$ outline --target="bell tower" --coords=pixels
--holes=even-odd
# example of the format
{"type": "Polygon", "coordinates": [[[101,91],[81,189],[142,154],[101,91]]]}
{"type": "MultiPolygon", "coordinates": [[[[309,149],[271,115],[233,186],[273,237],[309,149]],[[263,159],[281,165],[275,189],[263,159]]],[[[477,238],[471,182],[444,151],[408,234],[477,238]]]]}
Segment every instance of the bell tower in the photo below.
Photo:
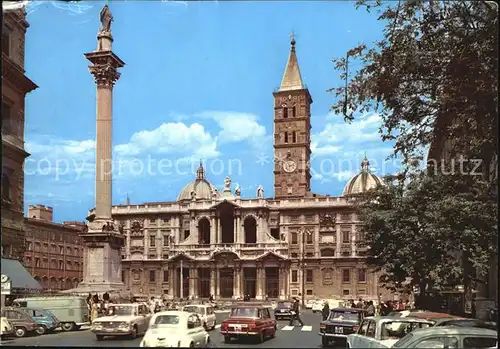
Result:
{"type": "Polygon", "coordinates": [[[307,196],[310,191],[310,157],[311,153],[310,144],[310,107],[312,99],[308,90],[303,84],[296,55],[295,46],[296,42],[292,33],[291,38],[291,49],[283,78],[279,90],[273,93],[274,99],[274,197],[279,198],[295,198],[307,196]]]}

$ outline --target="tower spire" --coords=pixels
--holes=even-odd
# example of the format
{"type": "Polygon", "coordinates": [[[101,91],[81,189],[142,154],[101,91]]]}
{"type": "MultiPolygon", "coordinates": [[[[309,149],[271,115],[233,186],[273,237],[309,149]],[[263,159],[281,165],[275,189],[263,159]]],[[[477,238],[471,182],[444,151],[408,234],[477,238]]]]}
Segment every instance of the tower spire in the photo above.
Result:
{"type": "Polygon", "coordinates": [[[296,90],[303,89],[305,88],[302,79],[296,55],[295,46],[296,43],[295,38],[296,35],[293,31],[290,35],[291,40],[290,43],[291,46],[290,53],[283,78],[281,84],[279,91],[296,90]]]}
{"type": "Polygon", "coordinates": [[[203,167],[201,159],[200,158],[200,163],[198,168],[196,172],[196,179],[199,180],[204,180],[206,179],[205,175],[205,171],[203,167]]]}
{"type": "Polygon", "coordinates": [[[369,164],[370,164],[367,158],[366,151],[365,153],[363,161],[362,159],[361,167],[362,171],[366,171],[365,172],[369,171],[369,164]]]}

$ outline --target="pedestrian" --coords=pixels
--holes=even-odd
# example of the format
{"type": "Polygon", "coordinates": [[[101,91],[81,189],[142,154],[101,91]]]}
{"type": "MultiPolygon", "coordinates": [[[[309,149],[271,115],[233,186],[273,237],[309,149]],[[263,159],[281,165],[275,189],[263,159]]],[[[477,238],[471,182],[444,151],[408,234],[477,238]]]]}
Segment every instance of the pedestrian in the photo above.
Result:
{"type": "Polygon", "coordinates": [[[327,319],[330,313],[330,310],[328,301],[325,300],[324,303],[322,310],[322,317],[323,321],[327,319]]]}
{"type": "Polygon", "coordinates": [[[149,308],[151,313],[154,314],[155,312],[156,303],[155,300],[154,296],[152,296],[149,303],[149,308]]]}
{"type": "Polygon", "coordinates": [[[98,317],[98,299],[96,294],[93,298],[91,308],[91,323],[95,323],[94,322],[98,317]]]}
{"type": "Polygon", "coordinates": [[[363,301],[362,298],[359,298],[359,299],[356,305],[356,308],[362,309],[363,305],[363,301]]]}
{"type": "Polygon", "coordinates": [[[356,308],[356,304],[355,304],[354,300],[350,300],[350,307],[352,308],[356,308]]]}
{"type": "Polygon", "coordinates": [[[300,307],[298,298],[294,298],[294,302],[292,308],[292,315],[289,324],[290,326],[294,326],[295,320],[299,321],[300,325],[300,326],[304,326],[304,324],[300,317],[300,307]]]}
{"type": "Polygon", "coordinates": [[[373,301],[369,301],[368,304],[367,311],[366,309],[367,313],[367,316],[375,316],[375,307],[373,301]]]}

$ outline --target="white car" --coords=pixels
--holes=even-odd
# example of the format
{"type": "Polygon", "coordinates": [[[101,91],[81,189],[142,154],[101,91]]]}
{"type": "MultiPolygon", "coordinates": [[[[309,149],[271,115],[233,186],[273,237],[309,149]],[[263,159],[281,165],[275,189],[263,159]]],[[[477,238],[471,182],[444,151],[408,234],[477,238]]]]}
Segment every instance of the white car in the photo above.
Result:
{"type": "Polygon", "coordinates": [[[98,341],[102,340],[105,336],[128,336],[135,339],[137,336],[146,332],[152,315],[145,304],[114,304],[109,308],[113,307],[113,315],[101,317],[97,318],[92,324],[91,331],[95,334],[98,341]]]}
{"type": "Polygon", "coordinates": [[[192,347],[208,347],[210,343],[210,336],[204,328],[199,314],[182,311],[165,311],[156,313],[152,318],[150,325],[140,344],[140,347],[181,347],[185,348],[192,347]]]}
{"type": "Polygon", "coordinates": [[[314,313],[318,312],[322,312],[322,310],[324,306],[324,302],[322,301],[316,301],[312,306],[312,312],[314,313]]]}
{"type": "Polygon", "coordinates": [[[202,322],[202,326],[207,330],[214,330],[216,325],[216,317],[214,312],[214,308],[211,305],[200,304],[196,305],[186,305],[181,309],[186,312],[198,314],[202,322]]]}
{"type": "Polygon", "coordinates": [[[364,318],[356,334],[347,335],[347,342],[348,348],[389,348],[406,335],[416,329],[421,328],[428,328],[433,326],[433,322],[427,320],[408,317],[407,318],[395,317],[382,317],[376,316],[374,317],[368,317],[364,318]]]}
{"type": "Polygon", "coordinates": [[[0,320],[0,338],[10,335],[14,333],[14,328],[11,323],[10,323],[6,317],[1,317],[0,320]]]}
{"type": "Polygon", "coordinates": [[[312,309],[313,305],[318,301],[311,299],[310,299],[306,301],[305,308],[308,309],[312,309]]]}

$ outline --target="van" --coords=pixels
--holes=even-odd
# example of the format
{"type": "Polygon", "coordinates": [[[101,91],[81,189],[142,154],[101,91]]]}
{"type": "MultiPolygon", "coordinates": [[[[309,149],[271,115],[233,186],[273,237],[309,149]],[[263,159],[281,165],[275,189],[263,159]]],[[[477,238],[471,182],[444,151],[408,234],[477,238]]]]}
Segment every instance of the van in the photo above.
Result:
{"type": "Polygon", "coordinates": [[[214,312],[214,308],[210,305],[202,304],[194,304],[190,305],[187,305],[182,308],[182,311],[186,312],[195,313],[199,315],[201,319],[203,327],[208,331],[210,330],[214,330],[216,325],[216,317],[214,312]]]}
{"type": "Polygon", "coordinates": [[[47,310],[57,318],[60,323],[62,330],[67,331],[79,330],[82,325],[90,325],[89,316],[89,310],[85,297],[75,296],[48,296],[44,297],[34,297],[15,299],[12,306],[24,308],[34,308],[47,310]]]}

